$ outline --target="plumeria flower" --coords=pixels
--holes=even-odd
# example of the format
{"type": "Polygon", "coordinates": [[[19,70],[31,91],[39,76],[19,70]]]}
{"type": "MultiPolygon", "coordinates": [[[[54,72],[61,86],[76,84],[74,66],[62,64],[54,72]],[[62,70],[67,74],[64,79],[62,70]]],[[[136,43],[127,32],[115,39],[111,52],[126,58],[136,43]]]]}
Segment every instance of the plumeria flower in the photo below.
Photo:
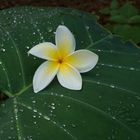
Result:
{"type": "Polygon", "coordinates": [[[31,49],[30,49],[28,53],[40,58],[47,60],[47,61],[40,65],[36,72],[35,73],[33,79],[33,88],[35,93],[36,93],[47,87],[57,74],[57,76],[58,80],[61,85],[66,88],[73,90],[80,90],[82,87],[82,79],[80,73],[82,73],[90,71],[96,64],[98,60],[98,56],[94,53],[88,50],[83,49],[75,51],[76,44],[75,39],[73,35],[69,29],[65,26],[59,25],[57,28],[55,35],[55,41],[56,45],[52,44],[53,43],[47,42],[41,43],[35,46],[31,49]]]}

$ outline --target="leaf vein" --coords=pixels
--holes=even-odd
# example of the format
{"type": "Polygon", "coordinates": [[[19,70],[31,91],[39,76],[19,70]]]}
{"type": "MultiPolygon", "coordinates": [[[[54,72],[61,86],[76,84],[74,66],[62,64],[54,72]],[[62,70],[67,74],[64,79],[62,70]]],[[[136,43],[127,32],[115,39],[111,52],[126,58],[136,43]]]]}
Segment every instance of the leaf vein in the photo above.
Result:
{"type": "Polygon", "coordinates": [[[23,86],[25,86],[25,76],[23,67],[22,60],[20,54],[20,52],[15,42],[10,34],[5,28],[0,25],[1,29],[7,34],[12,42],[17,54],[20,66],[22,75],[23,82],[23,86]]]}
{"type": "Polygon", "coordinates": [[[132,67],[123,66],[119,65],[120,66],[112,64],[99,63],[96,65],[104,66],[117,69],[121,69],[133,71],[138,71],[139,73],[140,69],[132,67]]]}
{"type": "Polygon", "coordinates": [[[130,94],[140,96],[139,93],[133,91],[120,87],[117,86],[113,84],[114,85],[110,84],[104,83],[100,81],[97,81],[88,79],[84,79],[83,81],[96,84],[104,86],[106,86],[113,89],[117,89],[130,93],[130,94]]]}
{"type": "Polygon", "coordinates": [[[32,107],[23,103],[17,103],[20,105],[28,109],[29,110],[30,110],[36,113],[41,116],[42,116],[42,118],[46,120],[51,122],[51,123],[59,128],[68,135],[74,140],[76,140],[78,139],[69,132],[69,131],[62,127],[59,123],[54,121],[55,120],[51,120],[49,116],[45,115],[41,112],[39,112],[39,111],[35,109],[37,111],[34,111],[32,107]]]}
{"type": "Polygon", "coordinates": [[[11,91],[11,87],[10,80],[8,76],[7,70],[2,61],[0,61],[1,62],[0,66],[1,66],[3,71],[5,75],[7,80],[7,84],[10,91],[11,91]]]}
{"type": "MultiPolygon", "coordinates": [[[[63,98],[71,100],[75,102],[77,102],[86,106],[92,109],[92,111],[94,111],[98,112],[103,115],[112,120],[116,122],[121,126],[126,129],[126,130],[130,132],[135,136],[139,138],[140,138],[140,134],[136,132],[131,128],[129,127],[118,119],[116,118],[113,117],[115,116],[112,116],[99,108],[96,107],[92,105],[82,101],[78,99],[75,99],[75,98],[64,95],[63,94],[63,98]]],[[[54,94],[53,92],[53,94],[51,93],[49,94],[47,93],[44,95],[55,96],[62,98],[62,96],[58,94],[54,94]]]]}
{"type": "Polygon", "coordinates": [[[22,129],[19,128],[19,124],[18,113],[17,115],[18,111],[17,100],[16,98],[13,99],[14,109],[14,113],[16,125],[17,134],[18,140],[21,140],[22,139],[21,135],[22,135],[20,130],[22,129]]]}

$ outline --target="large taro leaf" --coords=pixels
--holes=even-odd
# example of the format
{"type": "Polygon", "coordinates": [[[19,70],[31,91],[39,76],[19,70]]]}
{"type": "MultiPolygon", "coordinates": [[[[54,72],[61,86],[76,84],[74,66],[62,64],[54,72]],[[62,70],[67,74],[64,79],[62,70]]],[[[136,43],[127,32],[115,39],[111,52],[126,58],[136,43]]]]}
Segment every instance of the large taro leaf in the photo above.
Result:
{"type": "Polygon", "coordinates": [[[99,25],[93,15],[70,9],[56,8],[41,8],[22,7],[0,11],[0,90],[10,97],[5,101],[1,102],[0,109],[0,140],[66,140],[140,140],[140,50],[130,42],[124,42],[119,38],[111,34],[99,25]],[[44,90],[37,94],[33,93],[32,84],[32,78],[34,73],[37,68],[43,61],[39,59],[27,55],[27,50],[40,42],[47,41],[54,42],[54,33],[58,25],[64,24],[74,33],[77,44],[77,49],[81,49],[85,48],[95,52],[99,55],[99,61],[96,67],[91,71],[85,74],[82,74],[83,80],[83,89],[80,91],[71,91],[60,86],[56,79],[44,90]]]}

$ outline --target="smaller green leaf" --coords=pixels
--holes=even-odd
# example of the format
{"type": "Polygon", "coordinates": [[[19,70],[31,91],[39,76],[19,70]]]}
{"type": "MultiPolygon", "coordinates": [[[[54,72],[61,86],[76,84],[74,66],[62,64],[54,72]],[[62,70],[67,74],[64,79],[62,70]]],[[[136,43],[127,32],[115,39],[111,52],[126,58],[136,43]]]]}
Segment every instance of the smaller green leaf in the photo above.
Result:
{"type": "Polygon", "coordinates": [[[111,10],[109,7],[106,7],[102,9],[101,8],[100,13],[105,14],[110,14],[111,10]]]}
{"type": "Polygon", "coordinates": [[[111,5],[111,9],[117,9],[119,6],[119,4],[117,0],[112,0],[111,5]]]}
{"type": "Polygon", "coordinates": [[[139,38],[140,34],[140,27],[138,26],[123,25],[116,25],[114,28],[114,33],[119,35],[123,37],[125,40],[131,40],[135,42],[136,43],[140,43],[140,36],[139,38]]]}
{"type": "Polygon", "coordinates": [[[136,43],[138,43],[136,44],[140,43],[140,27],[138,26],[135,26],[131,27],[131,34],[130,35],[132,36],[132,40],[136,43]]]}
{"type": "Polygon", "coordinates": [[[119,13],[118,9],[113,9],[115,10],[111,10],[110,14],[112,15],[110,16],[115,16],[119,14],[119,13]]]}
{"type": "Polygon", "coordinates": [[[136,16],[131,17],[128,22],[131,23],[140,23],[140,15],[136,15],[136,16]]]}
{"type": "Polygon", "coordinates": [[[121,15],[115,15],[117,16],[111,16],[109,19],[110,21],[118,23],[127,23],[127,19],[123,16],[121,15]]]}
{"type": "Polygon", "coordinates": [[[135,8],[137,7],[135,7],[129,2],[128,2],[122,6],[119,10],[120,14],[124,16],[125,17],[129,18],[138,14],[138,9],[135,8]]]}

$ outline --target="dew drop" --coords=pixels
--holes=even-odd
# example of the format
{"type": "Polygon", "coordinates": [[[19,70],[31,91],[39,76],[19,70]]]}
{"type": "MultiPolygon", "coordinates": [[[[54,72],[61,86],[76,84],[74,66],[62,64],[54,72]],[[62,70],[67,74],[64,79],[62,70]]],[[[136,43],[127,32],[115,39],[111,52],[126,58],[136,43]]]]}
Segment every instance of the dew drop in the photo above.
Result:
{"type": "Polygon", "coordinates": [[[63,123],[63,127],[66,127],[65,123],[64,125],[63,123]]]}
{"type": "Polygon", "coordinates": [[[117,118],[114,116],[111,118],[115,120],[117,118]]]}
{"type": "Polygon", "coordinates": [[[50,118],[46,116],[43,117],[47,120],[50,120],[50,118]]]}
{"type": "Polygon", "coordinates": [[[112,108],[108,107],[108,111],[111,111],[111,109],[112,108]]]}
{"type": "Polygon", "coordinates": [[[137,100],[140,100],[140,96],[135,96],[137,100]]]}
{"type": "Polygon", "coordinates": [[[115,88],[115,86],[114,85],[110,85],[111,88],[115,88]]]}
{"type": "Polygon", "coordinates": [[[30,49],[28,45],[26,48],[29,49],[30,49]]]}
{"type": "Polygon", "coordinates": [[[0,130],[0,134],[3,134],[5,132],[2,130],[0,130]]]}
{"type": "Polygon", "coordinates": [[[34,101],[33,99],[32,103],[36,103],[35,99],[34,101]]]}
{"type": "Polygon", "coordinates": [[[76,127],[76,125],[74,124],[70,124],[73,126],[71,127],[76,127]]]}
{"type": "Polygon", "coordinates": [[[61,94],[60,97],[63,97],[65,95],[61,94]]]}
{"type": "Polygon", "coordinates": [[[12,139],[12,137],[10,136],[8,136],[8,139],[12,139]]]}
{"type": "Polygon", "coordinates": [[[53,106],[50,107],[54,110],[56,108],[53,106]]]}
{"type": "Polygon", "coordinates": [[[86,29],[89,30],[89,26],[86,26],[86,29]]]}
{"type": "Polygon", "coordinates": [[[102,96],[98,96],[100,100],[102,97],[102,96]]]}
{"type": "Polygon", "coordinates": [[[135,68],[131,67],[130,70],[135,70],[135,68]]]}
{"type": "Polygon", "coordinates": [[[10,127],[11,130],[14,130],[14,127],[10,127]]]}
{"type": "Polygon", "coordinates": [[[136,106],[133,104],[130,105],[134,108],[136,106]]]}
{"type": "Polygon", "coordinates": [[[119,66],[117,67],[121,69],[122,67],[123,66],[119,66]]]}
{"type": "Polygon", "coordinates": [[[52,103],[50,104],[53,106],[56,104],[52,103]]]}
{"type": "Polygon", "coordinates": [[[2,47],[2,52],[3,52],[7,51],[3,48],[2,47]]]}
{"type": "Polygon", "coordinates": [[[48,28],[48,32],[52,32],[52,28],[48,28]]]}
{"type": "Polygon", "coordinates": [[[36,122],[32,122],[36,125],[38,123],[36,122]]]}
{"type": "Polygon", "coordinates": [[[97,73],[96,76],[97,76],[101,75],[97,73]]]}
{"type": "Polygon", "coordinates": [[[38,111],[35,109],[32,111],[36,113],[38,111]]]}

